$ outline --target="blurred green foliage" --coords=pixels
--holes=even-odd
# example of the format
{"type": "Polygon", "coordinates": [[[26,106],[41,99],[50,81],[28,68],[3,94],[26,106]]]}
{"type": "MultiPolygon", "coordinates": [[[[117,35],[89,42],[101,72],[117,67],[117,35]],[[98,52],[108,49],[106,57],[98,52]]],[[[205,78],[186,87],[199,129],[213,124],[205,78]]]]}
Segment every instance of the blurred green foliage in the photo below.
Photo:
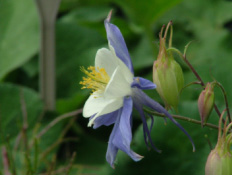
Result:
{"type": "MultiPolygon", "coordinates": [[[[62,120],[42,136],[38,138],[38,134],[52,121],[58,116],[82,107],[89,93],[80,89],[79,82],[82,76],[79,67],[93,65],[96,52],[99,48],[107,47],[107,40],[103,22],[111,8],[113,11],[112,23],[116,24],[124,35],[135,69],[135,75],[151,78],[153,62],[156,58],[158,51],[158,33],[162,25],[172,20],[174,25],[173,46],[183,51],[185,46],[189,41],[193,41],[188,50],[187,57],[202,77],[205,82],[217,79],[226,89],[230,106],[232,102],[232,86],[230,72],[232,65],[232,12],[231,14],[232,2],[224,0],[211,0],[200,1],[176,0],[172,1],[164,0],[133,1],[113,0],[62,0],[56,26],[56,62],[57,100],[56,111],[43,113],[43,104],[39,96],[38,84],[39,19],[34,1],[24,0],[10,1],[0,0],[0,133],[0,143],[2,148],[6,146],[14,161],[14,165],[19,175],[27,172],[36,174],[58,170],[56,174],[64,174],[70,163],[72,153],[77,152],[69,173],[71,175],[97,174],[102,175],[117,174],[124,175],[129,174],[138,175],[143,174],[170,175],[203,175],[205,163],[210,150],[205,133],[214,146],[216,142],[217,131],[189,123],[180,122],[193,138],[196,145],[196,152],[192,152],[191,144],[185,135],[169,121],[165,125],[163,119],[156,117],[152,133],[152,137],[158,148],[162,150],[161,154],[146,148],[143,136],[141,122],[135,111],[133,130],[134,135],[132,147],[138,153],[145,156],[140,162],[134,162],[124,153],[120,152],[117,158],[116,170],[114,170],[106,163],[105,156],[108,140],[112,127],[102,127],[96,130],[87,127],[88,120],[79,115],[62,120]],[[25,110],[27,118],[28,127],[26,131],[28,142],[32,145],[28,153],[22,137],[20,142],[20,136],[23,132],[25,121],[25,110]],[[32,170],[25,169],[28,163],[32,164],[32,170]],[[37,144],[31,144],[35,139],[37,144]],[[39,154],[36,158],[36,149],[39,154]],[[36,159],[39,164],[36,168],[36,159]]],[[[197,99],[201,90],[201,86],[191,86],[183,91],[179,108],[179,114],[195,119],[200,120],[197,107],[197,99]]],[[[186,84],[196,80],[193,74],[181,60],[176,55],[176,59],[183,67],[186,84]]],[[[216,103],[222,111],[225,107],[221,91],[216,91],[216,103]]],[[[208,121],[217,125],[218,117],[214,111],[208,121]]],[[[155,91],[146,92],[158,101],[163,104],[155,91]]],[[[0,172],[3,172],[2,155],[0,155],[0,172]]]]}
{"type": "Polygon", "coordinates": [[[0,1],[0,29],[1,27],[0,46],[0,80],[4,78],[8,73],[22,65],[27,61],[34,55],[38,53],[39,41],[39,32],[38,19],[35,5],[32,1],[28,0],[21,0],[17,1],[0,1]],[[26,16],[25,14],[26,11],[26,16]]]}

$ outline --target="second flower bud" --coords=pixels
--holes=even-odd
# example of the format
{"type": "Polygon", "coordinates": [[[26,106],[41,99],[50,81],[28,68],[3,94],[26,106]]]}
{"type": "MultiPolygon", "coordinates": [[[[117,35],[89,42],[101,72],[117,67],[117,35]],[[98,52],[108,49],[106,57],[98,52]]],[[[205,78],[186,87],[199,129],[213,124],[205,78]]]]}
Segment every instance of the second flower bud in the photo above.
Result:
{"type": "Polygon", "coordinates": [[[198,107],[201,119],[202,128],[204,126],[208,119],[213,108],[215,99],[214,90],[214,84],[212,83],[207,83],[206,87],[205,88],[201,93],[198,99],[198,107]]]}

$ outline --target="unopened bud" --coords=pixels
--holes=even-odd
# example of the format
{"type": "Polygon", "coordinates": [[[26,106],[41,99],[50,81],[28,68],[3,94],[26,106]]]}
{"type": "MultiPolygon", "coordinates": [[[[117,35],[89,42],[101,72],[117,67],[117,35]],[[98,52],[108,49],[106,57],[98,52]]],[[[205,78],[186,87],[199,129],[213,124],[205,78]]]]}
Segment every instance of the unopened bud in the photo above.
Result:
{"type": "Polygon", "coordinates": [[[211,151],[208,157],[205,168],[205,175],[232,175],[232,161],[231,146],[230,148],[232,137],[232,133],[230,133],[230,130],[232,126],[232,122],[228,125],[226,125],[226,120],[224,124],[224,129],[221,128],[222,118],[223,120],[223,115],[225,111],[224,110],[220,118],[219,122],[218,137],[218,141],[214,150],[211,151]],[[224,132],[221,134],[222,131],[224,132]]]}
{"type": "Polygon", "coordinates": [[[206,87],[205,88],[201,93],[198,99],[198,107],[201,119],[202,128],[204,126],[207,121],[213,108],[214,104],[215,97],[214,92],[214,85],[211,83],[207,83],[206,87]]]}
{"type": "MultiPolygon", "coordinates": [[[[159,38],[160,36],[160,45],[158,57],[156,61],[154,62],[153,67],[153,81],[157,86],[157,90],[160,96],[165,103],[165,104],[168,109],[172,107],[177,110],[177,108],[179,101],[179,94],[184,84],[184,79],[182,70],[180,66],[174,59],[171,52],[167,53],[166,46],[165,48],[166,37],[167,31],[169,26],[166,29],[164,37],[162,37],[162,35],[163,27],[162,29],[159,38]]],[[[170,35],[170,41],[171,39],[172,35],[171,37],[170,35]]]]}
{"type": "Polygon", "coordinates": [[[218,149],[220,148],[214,148],[216,149],[212,150],[208,157],[205,169],[205,175],[232,175],[232,155],[228,152],[223,153],[224,150],[218,149]]]}

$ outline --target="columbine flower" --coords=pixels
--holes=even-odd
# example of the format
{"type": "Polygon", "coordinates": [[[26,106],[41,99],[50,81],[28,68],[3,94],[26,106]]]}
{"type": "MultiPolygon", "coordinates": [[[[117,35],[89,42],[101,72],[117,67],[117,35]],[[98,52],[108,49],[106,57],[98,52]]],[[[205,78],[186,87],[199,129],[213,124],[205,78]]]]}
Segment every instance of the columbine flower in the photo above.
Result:
{"type": "MultiPolygon", "coordinates": [[[[111,11],[105,21],[105,26],[110,50],[103,48],[98,50],[95,59],[95,67],[89,67],[88,69],[80,68],[87,76],[80,84],[82,84],[84,88],[89,88],[93,91],[84,106],[83,112],[83,116],[87,118],[91,117],[88,124],[89,128],[92,124],[95,129],[103,125],[107,126],[113,124],[114,126],[109,141],[106,155],[106,159],[110,164],[113,167],[118,150],[122,150],[131,157],[134,161],[138,161],[143,157],[131,150],[130,146],[132,139],[132,133],[131,129],[132,125],[132,110],[134,106],[140,114],[143,124],[145,142],[148,146],[147,140],[149,140],[153,148],[158,151],[152,141],[150,134],[150,130],[147,125],[143,108],[144,105],[156,111],[164,114],[184,132],[189,138],[193,144],[191,137],[188,134],[172,117],[161,105],[150,98],[141,90],[146,89],[153,89],[157,86],[150,81],[139,77],[134,77],[134,73],[132,63],[123,37],[118,27],[110,23],[111,11]]],[[[153,117],[151,116],[152,120],[153,122],[153,117]]]]}

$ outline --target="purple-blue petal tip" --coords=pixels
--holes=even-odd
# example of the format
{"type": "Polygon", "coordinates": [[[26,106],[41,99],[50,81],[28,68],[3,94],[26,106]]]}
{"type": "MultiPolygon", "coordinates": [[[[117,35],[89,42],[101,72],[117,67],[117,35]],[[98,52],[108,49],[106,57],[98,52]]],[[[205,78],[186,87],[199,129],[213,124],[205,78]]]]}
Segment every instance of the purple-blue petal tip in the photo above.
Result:
{"type": "Polygon", "coordinates": [[[134,73],[133,67],[129,53],[124,39],[122,34],[119,28],[115,25],[110,23],[112,13],[112,9],[109,13],[107,18],[106,18],[104,23],[105,25],[107,36],[108,41],[110,46],[114,49],[116,56],[128,67],[132,74],[134,73]]]}
{"type": "Polygon", "coordinates": [[[142,104],[149,107],[150,108],[160,113],[162,113],[170,119],[176,126],[180,128],[189,139],[192,144],[193,150],[194,153],[195,151],[195,146],[193,141],[191,137],[185,129],[175,120],[174,119],[168,112],[165,108],[164,108],[157,102],[152,99],[148,96],[142,91],[139,89],[135,89],[134,92],[136,94],[137,98],[137,100],[139,100],[141,104],[142,104]]]}

